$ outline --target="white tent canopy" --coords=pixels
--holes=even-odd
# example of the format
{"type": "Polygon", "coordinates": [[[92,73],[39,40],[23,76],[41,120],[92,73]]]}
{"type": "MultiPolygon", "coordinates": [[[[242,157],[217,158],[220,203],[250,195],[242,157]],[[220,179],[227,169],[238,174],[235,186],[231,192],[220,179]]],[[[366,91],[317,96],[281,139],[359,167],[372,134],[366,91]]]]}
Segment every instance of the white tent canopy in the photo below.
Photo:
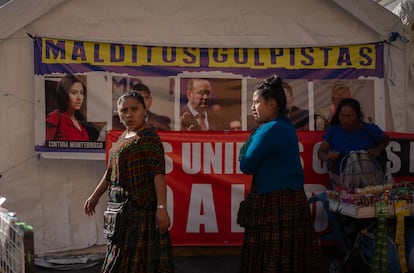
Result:
{"type": "MultiPolygon", "coordinates": [[[[34,226],[36,253],[49,253],[58,251],[83,248],[97,244],[103,244],[101,215],[89,218],[83,214],[83,202],[99,180],[105,169],[105,162],[82,160],[51,160],[39,158],[34,150],[34,132],[33,47],[32,40],[28,35],[93,41],[178,46],[213,47],[294,47],[346,45],[368,43],[388,40],[394,31],[409,40],[411,34],[399,17],[371,0],[321,0],[281,1],[263,0],[193,1],[187,0],[155,1],[123,0],[116,1],[100,0],[15,0],[0,9],[0,125],[1,129],[0,156],[0,194],[7,197],[5,207],[16,212],[20,219],[34,226]]],[[[412,44],[398,38],[384,51],[389,58],[385,61],[387,78],[385,84],[387,100],[387,131],[414,132],[413,115],[414,111],[413,98],[414,74],[412,44]]]]}
{"type": "Polygon", "coordinates": [[[2,21],[0,29],[0,39],[4,39],[20,30],[41,36],[74,39],[115,42],[184,46],[263,47],[279,46],[284,47],[292,47],[354,44],[379,41],[387,39],[392,31],[402,32],[400,19],[371,0],[333,1],[303,1],[273,3],[266,1],[258,1],[253,4],[247,1],[226,1],[217,6],[207,2],[201,3],[190,1],[174,1],[167,3],[158,0],[151,4],[141,1],[122,1],[115,3],[108,1],[85,1],[81,5],[76,1],[52,0],[45,1],[41,0],[28,1],[24,0],[15,0],[0,10],[2,21]],[[350,27],[355,32],[350,32],[350,27]],[[335,28],[331,27],[334,22],[335,28]]]}

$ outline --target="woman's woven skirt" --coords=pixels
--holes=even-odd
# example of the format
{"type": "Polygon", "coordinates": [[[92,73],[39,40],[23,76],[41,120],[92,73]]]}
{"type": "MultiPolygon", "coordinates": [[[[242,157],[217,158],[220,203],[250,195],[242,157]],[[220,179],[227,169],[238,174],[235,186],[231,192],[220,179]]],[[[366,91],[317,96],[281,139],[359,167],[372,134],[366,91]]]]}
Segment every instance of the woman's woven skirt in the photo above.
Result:
{"type": "Polygon", "coordinates": [[[271,273],[280,272],[299,273],[303,272],[310,273],[314,272],[318,273],[322,272],[320,248],[315,234],[311,216],[309,204],[303,188],[296,190],[282,190],[259,195],[253,188],[248,197],[247,225],[245,231],[242,251],[240,273],[271,273]]]}
{"type": "Polygon", "coordinates": [[[128,218],[126,227],[124,231],[124,236],[117,242],[108,242],[106,256],[102,268],[102,273],[173,273],[174,269],[173,256],[170,237],[168,232],[161,234],[155,226],[155,209],[132,209],[128,206],[128,209],[131,209],[128,213],[128,218]]]}

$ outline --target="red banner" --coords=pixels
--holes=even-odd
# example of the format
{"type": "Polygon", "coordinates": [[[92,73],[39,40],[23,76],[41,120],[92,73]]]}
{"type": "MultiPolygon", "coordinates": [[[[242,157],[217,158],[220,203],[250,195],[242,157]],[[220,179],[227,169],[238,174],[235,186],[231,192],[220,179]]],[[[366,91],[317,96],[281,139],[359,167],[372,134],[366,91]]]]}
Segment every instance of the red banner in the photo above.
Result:
{"type": "MultiPolygon", "coordinates": [[[[172,221],[171,233],[173,245],[227,245],[232,246],[241,244],[244,230],[237,225],[236,218],[239,202],[243,200],[250,186],[251,177],[243,174],[240,170],[238,160],[238,153],[241,146],[248,137],[249,132],[188,132],[160,131],[159,134],[164,144],[166,164],[166,176],[168,187],[168,208],[172,221]]],[[[322,137],[323,132],[298,132],[301,158],[305,176],[305,190],[308,197],[323,192],[328,188],[329,178],[327,172],[326,163],[320,161],[317,157],[317,153],[322,137]]],[[[411,158],[411,144],[414,140],[414,134],[388,133],[393,138],[387,148],[390,169],[396,181],[414,179],[414,165],[411,158]]],[[[328,225],[327,216],[321,203],[311,206],[316,231],[324,231],[328,225]]],[[[112,142],[116,141],[122,131],[110,131],[107,135],[107,151],[112,146],[112,142]]]]}

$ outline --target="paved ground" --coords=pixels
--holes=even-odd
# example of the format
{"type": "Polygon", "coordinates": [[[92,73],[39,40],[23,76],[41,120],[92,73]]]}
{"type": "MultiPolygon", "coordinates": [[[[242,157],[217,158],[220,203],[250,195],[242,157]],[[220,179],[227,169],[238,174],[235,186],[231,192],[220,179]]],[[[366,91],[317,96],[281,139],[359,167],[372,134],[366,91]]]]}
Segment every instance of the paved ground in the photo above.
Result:
{"type": "MultiPolygon", "coordinates": [[[[217,273],[237,273],[237,271],[239,260],[238,256],[230,255],[232,256],[199,256],[179,257],[175,257],[175,273],[210,273],[212,272],[217,273]]],[[[61,269],[43,267],[38,265],[34,268],[36,273],[52,273],[65,272],[88,273],[98,273],[100,269],[101,263],[100,262],[93,266],[89,266],[85,268],[66,268],[65,270],[61,269]]]]}
{"type": "MultiPolygon", "coordinates": [[[[175,273],[210,273],[212,272],[217,273],[237,273],[239,265],[239,255],[209,255],[207,256],[175,256],[175,273]]],[[[102,262],[102,260],[89,261],[87,264],[83,264],[63,266],[51,268],[49,264],[45,264],[44,260],[40,263],[38,259],[35,268],[35,273],[60,273],[65,272],[88,273],[99,273],[102,262]]],[[[328,268],[328,262],[324,262],[326,263],[324,272],[330,272],[328,268]]],[[[53,262],[50,259],[49,262],[53,262]]]]}
{"type": "MultiPolygon", "coordinates": [[[[212,249],[204,251],[200,249],[192,249],[192,256],[183,256],[183,251],[175,251],[175,273],[237,273],[239,265],[239,257],[237,254],[237,249],[230,251],[219,251],[212,249]]],[[[64,272],[85,273],[99,273],[103,258],[103,253],[97,253],[80,256],[69,256],[40,258],[36,258],[36,265],[34,269],[34,273],[60,273],[64,272]]],[[[364,273],[369,272],[369,268],[356,259],[352,260],[352,264],[346,269],[342,268],[342,263],[338,255],[337,247],[323,248],[323,255],[324,269],[322,273],[339,273],[343,271],[345,273],[364,273]]],[[[409,273],[414,273],[410,270],[409,273]]],[[[186,253],[189,254],[188,250],[186,253]]]]}

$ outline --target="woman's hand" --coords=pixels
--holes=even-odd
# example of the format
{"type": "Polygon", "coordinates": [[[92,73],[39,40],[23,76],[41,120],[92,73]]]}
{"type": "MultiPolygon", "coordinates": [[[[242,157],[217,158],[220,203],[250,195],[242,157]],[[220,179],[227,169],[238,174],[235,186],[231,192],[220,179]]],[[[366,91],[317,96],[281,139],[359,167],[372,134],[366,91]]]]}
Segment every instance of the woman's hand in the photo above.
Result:
{"type": "Polygon", "coordinates": [[[380,149],[376,148],[369,148],[371,149],[367,149],[367,153],[373,157],[378,157],[381,153],[382,151],[380,149]]]}
{"type": "Polygon", "coordinates": [[[335,160],[340,157],[341,153],[337,151],[333,151],[332,150],[328,151],[328,160],[332,160],[331,161],[335,160]]]}
{"type": "Polygon", "coordinates": [[[167,209],[165,208],[158,208],[156,212],[156,227],[159,229],[160,233],[164,233],[167,232],[171,224],[167,209]]]}
{"type": "Polygon", "coordinates": [[[95,208],[99,200],[99,197],[94,197],[96,196],[92,195],[85,201],[84,206],[85,215],[86,213],[88,216],[92,216],[95,212],[95,208]]]}
{"type": "Polygon", "coordinates": [[[366,150],[368,154],[372,156],[372,157],[376,157],[380,156],[385,149],[387,145],[388,145],[390,141],[390,137],[386,134],[384,134],[382,138],[380,143],[373,148],[368,149],[366,150]]]}
{"type": "Polygon", "coordinates": [[[341,155],[341,153],[340,152],[331,150],[331,145],[325,140],[323,140],[318,150],[318,158],[323,161],[332,161],[338,159],[341,155]]]}

